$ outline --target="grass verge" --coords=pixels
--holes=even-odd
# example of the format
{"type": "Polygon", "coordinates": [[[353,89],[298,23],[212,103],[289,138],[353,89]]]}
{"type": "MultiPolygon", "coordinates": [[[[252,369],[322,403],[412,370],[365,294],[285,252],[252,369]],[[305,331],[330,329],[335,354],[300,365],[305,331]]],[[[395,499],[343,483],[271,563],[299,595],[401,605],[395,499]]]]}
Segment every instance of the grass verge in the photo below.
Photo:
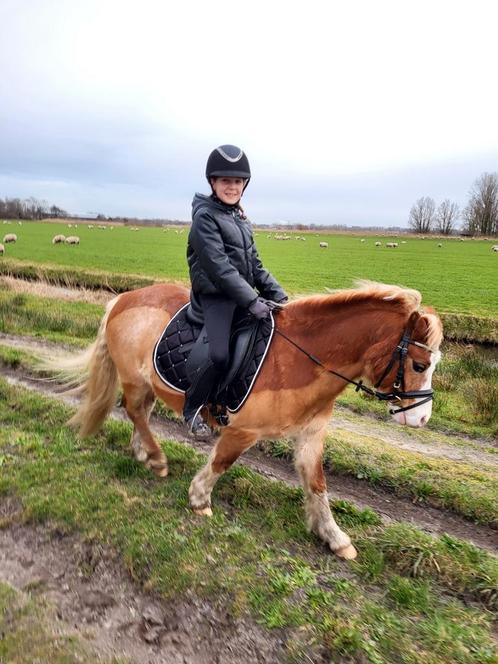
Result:
{"type": "MultiPolygon", "coordinates": [[[[383,487],[400,496],[412,498],[419,502],[451,510],[475,521],[498,529],[498,468],[494,465],[482,464],[477,468],[469,463],[430,457],[421,452],[411,451],[386,444],[382,439],[374,436],[341,430],[327,437],[324,455],[324,463],[331,472],[351,476],[383,487]]],[[[17,369],[23,367],[27,374],[33,373],[37,359],[22,351],[0,345],[0,363],[17,369]]],[[[292,445],[285,440],[260,442],[260,448],[272,456],[292,458],[292,445]]],[[[158,412],[162,417],[172,418],[176,416],[160,403],[158,412]]]]}
{"type": "Polygon", "coordinates": [[[64,424],[71,411],[51,400],[9,385],[0,379],[0,495],[15,495],[22,499],[25,520],[52,521],[119,550],[131,573],[149,589],[171,598],[189,588],[201,596],[222,600],[234,616],[249,613],[266,628],[280,627],[287,631],[289,659],[303,662],[303,654],[321,661],[362,661],[375,663],[490,664],[496,661],[490,613],[498,608],[498,559],[470,545],[448,537],[434,539],[406,525],[383,526],[374,511],[357,510],[343,500],[332,504],[338,521],[351,534],[360,551],[359,561],[349,566],[333,557],[304,528],[301,491],[263,478],[242,467],[235,467],[220,480],[215,490],[215,515],[211,520],[194,517],[187,506],[188,483],[205,458],[186,447],[169,441],[162,443],[170,461],[170,475],[166,481],[157,480],[126,454],[131,427],[123,423],[109,422],[98,436],[80,442],[64,424]]]}
{"type": "MultiPolygon", "coordinates": [[[[482,465],[478,468],[466,463],[430,457],[422,453],[399,449],[373,437],[345,431],[327,436],[324,454],[324,464],[331,472],[352,476],[383,487],[399,496],[409,497],[419,502],[451,510],[475,521],[498,529],[498,467],[482,465]]],[[[291,459],[292,455],[292,445],[285,440],[262,442],[261,447],[270,454],[291,459]]]]}

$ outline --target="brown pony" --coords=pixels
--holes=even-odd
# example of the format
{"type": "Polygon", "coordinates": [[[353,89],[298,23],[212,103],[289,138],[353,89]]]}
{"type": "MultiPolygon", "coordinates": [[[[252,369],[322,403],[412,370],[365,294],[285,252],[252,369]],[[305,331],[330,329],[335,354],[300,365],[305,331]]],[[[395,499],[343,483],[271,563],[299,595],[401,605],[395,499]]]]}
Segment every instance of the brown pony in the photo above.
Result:
{"type": "MultiPolygon", "coordinates": [[[[322,464],[324,439],[336,397],[346,388],[346,381],[326,370],[331,369],[351,379],[363,378],[389,395],[399,387],[399,363],[393,354],[404,333],[408,334],[402,391],[397,398],[398,411],[391,411],[394,420],[402,424],[422,427],[432,414],[430,398],[420,402],[413,392],[430,389],[432,372],[440,356],[438,349],[442,339],[442,326],[436,314],[420,310],[421,295],[415,290],[361,281],[358,288],[297,299],[287,304],[276,317],[277,332],[249,397],[238,412],[230,415],[228,425],[222,428],[205,467],[194,477],[189,492],[191,508],[198,514],[211,515],[211,492],[217,480],[239,457],[259,439],[285,436],[295,440],[295,464],[304,488],[307,524],[339,557],[351,559],[357,556],[349,537],[336,525],[330,510],[322,464]],[[307,353],[319,359],[323,366],[311,360],[307,353]]],[[[154,346],[167,323],[188,298],[188,290],[178,285],[164,283],[120,294],[108,304],[95,342],[79,356],[56,361],[58,369],[72,375],[83,401],[70,423],[77,426],[82,437],[97,431],[114,405],[119,384],[123,388],[125,408],[134,425],[130,443],[135,457],[161,477],[167,476],[167,459],[148,426],[148,422],[156,397],[181,414],[184,400],[183,394],[168,388],[156,374],[152,358],[154,346]]]]}

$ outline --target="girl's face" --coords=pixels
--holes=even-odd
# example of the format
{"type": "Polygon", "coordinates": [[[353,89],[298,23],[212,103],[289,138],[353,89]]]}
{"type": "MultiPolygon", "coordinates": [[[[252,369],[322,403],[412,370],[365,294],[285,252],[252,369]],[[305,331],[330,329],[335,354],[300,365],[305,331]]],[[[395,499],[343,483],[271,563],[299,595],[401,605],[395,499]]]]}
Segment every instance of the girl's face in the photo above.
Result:
{"type": "Polygon", "coordinates": [[[215,178],[211,178],[211,182],[212,188],[217,197],[224,203],[230,205],[235,205],[240,199],[242,195],[244,187],[246,181],[242,178],[228,177],[219,177],[215,178]]]}

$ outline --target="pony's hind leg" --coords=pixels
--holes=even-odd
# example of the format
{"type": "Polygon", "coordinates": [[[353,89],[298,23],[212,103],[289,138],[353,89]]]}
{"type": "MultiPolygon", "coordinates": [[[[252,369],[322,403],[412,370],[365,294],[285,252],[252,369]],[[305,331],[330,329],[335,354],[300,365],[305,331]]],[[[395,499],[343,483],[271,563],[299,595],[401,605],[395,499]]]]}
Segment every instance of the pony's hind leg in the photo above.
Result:
{"type": "Polygon", "coordinates": [[[189,490],[190,506],[197,515],[212,516],[211,503],[211,492],[217,480],[236,460],[241,454],[256,442],[257,438],[254,432],[234,430],[228,427],[223,430],[210,455],[207,463],[196,475],[192,481],[189,490]]]}
{"type": "Polygon", "coordinates": [[[155,396],[149,386],[144,385],[139,387],[135,385],[123,384],[124,396],[124,403],[127,413],[134,425],[130,442],[132,450],[137,460],[143,463],[159,477],[166,477],[168,473],[167,460],[162,450],[154,438],[148,424],[151,412],[155,402],[155,396]]]}
{"type": "Polygon", "coordinates": [[[331,550],[341,558],[350,559],[356,558],[357,553],[348,535],[341,530],[334,520],[330,509],[325,478],[322,463],[323,447],[326,428],[326,423],[318,428],[310,427],[304,430],[296,437],[295,464],[303,486],[305,498],[305,509],[308,528],[328,544],[331,550]]]}

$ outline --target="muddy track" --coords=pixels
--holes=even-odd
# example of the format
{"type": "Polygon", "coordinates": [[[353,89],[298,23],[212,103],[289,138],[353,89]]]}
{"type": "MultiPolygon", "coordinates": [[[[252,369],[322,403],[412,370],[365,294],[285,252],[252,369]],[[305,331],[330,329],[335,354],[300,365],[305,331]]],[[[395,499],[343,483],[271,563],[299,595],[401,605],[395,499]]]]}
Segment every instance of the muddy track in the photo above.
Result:
{"type": "MultiPolygon", "coordinates": [[[[0,529],[0,581],[8,584],[17,590],[22,601],[34,597],[42,602],[36,618],[42,618],[52,639],[77,638],[79,644],[93,656],[91,661],[109,661],[113,658],[139,664],[237,664],[241,662],[265,663],[286,661],[285,630],[265,630],[247,615],[232,616],[220,600],[216,602],[200,598],[189,590],[169,601],[147,592],[131,578],[118,554],[96,542],[82,540],[78,535],[65,533],[50,525],[26,525],[15,522],[23,509],[14,499],[2,498],[0,502],[0,519],[11,519],[12,525],[0,529]]],[[[78,656],[67,661],[81,662],[88,661],[86,657],[78,656]]]]}
{"type": "MultiPolygon", "coordinates": [[[[481,547],[494,552],[498,549],[498,536],[496,531],[482,525],[476,524],[452,512],[420,504],[399,497],[380,487],[373,486],[366,481],[349,476],[338,475],[328,471],[327,478],[330,499],[346,499],[361,509],[369,507],[376,511],[385,522],[403,522],[412,524],[431,534],[447,533],[455,537],[469,541],[481,547]]],[[[293,486],[298,486],[298,480],[290,461],[269,456],[254,446],[237,461],[271,479],[282,481],[293,486]]],[[[24,372],[2,366],[2,374],[10,384],[21,386],[63,401],[73,407],[79,402],[73,397],[64,397],[57,391],[61,388],[53,381],[26,376],[24,372]]],[[[157,437],[173,439],[189,445],[205,453],[210,451],[214,441],[200,442],[189,436],[181,422],[154,416],[150,419],[152,428],[157,437]]],[[[57,345],[11,335],[0,335],[0,343],[33,350],[62,348],[57,345]]],[[[351,430],[363,429],[371,434],[373,423],[371,418],[355,417],[355,423],[351,424],[350,414],[345,412],[342,418],[340,412],[334,416],[333,427],[349,426],[351,430]]],[[[399,429],[386,443],[402,447],[403,435],[399,429]]],[[[111,414],[113,418],[128,421],[127,415],[122,408],[116,407],[111,414]]],[[[497,463],[496,455],[486,455],[486,463],[497,463]]],[[[451,448],[451,452],[461,453],[460,448],[451,448]]],[[[424,445],[421,451],[427,454],[428,446],[424,445]]],[[[214,507],[216,507],[216,489],[214,495],[214,507]]],[[[378,434],[383,435],[380,428],[378,434]]]]}

